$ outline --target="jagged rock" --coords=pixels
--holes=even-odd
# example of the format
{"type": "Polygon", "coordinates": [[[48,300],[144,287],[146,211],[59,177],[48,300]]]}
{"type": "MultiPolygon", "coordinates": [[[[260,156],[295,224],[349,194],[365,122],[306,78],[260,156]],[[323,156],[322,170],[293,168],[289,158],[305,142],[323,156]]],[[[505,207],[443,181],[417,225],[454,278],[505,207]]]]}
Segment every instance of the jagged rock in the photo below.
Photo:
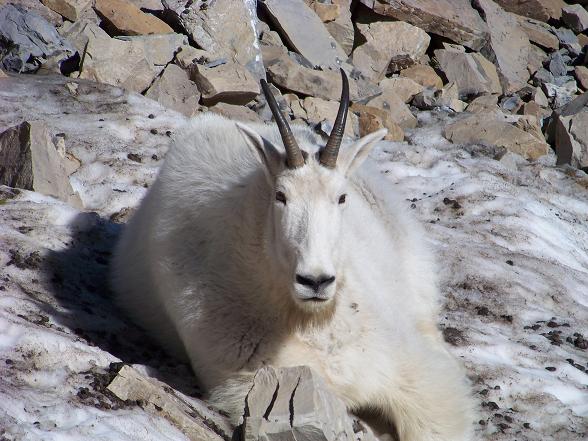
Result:
{"type": "Polygon", "coordinates": [[[409,103],[415,95],[423,91],[424,86],[407,77],[392,77],[390,78],[385,78],[379,82],[379,86],[383,92],[390,92],[399,96],[405,103],[409,103]]]}
{"type": "Polygon", "coordinates": [[[488,29],[476,10],[472,8],[469,0],[361,0],[361,2],[379,14],[393,17],[412,24],[428,32],[445,37],[452,41],[476,50],[482,47],[487,37],[488,29]]]}
{"type": "Polygon", "coordinates": [[[46,6],[38,0],[0,0],[0,9],[7,4],[16,4],[22,7],[26,11],[35,13],[43,18],[48,22],[56,27],[61,25],[63,22],[63,17],[59,14],[46,6]]]}
{"type": "Polygon", "coordinates": [[[500,109],[498,107],[498,95],[481,95],[470,102],[466,108],[467,111],[471,113],[483,113],[500,112],[500,109]]]}
{"type": "Polygon", "coordinates": [[[527,70],[530,75],[535,75],[539,70],[543,68],[543,65],[548,61],[548,56],[542,49],[537,46],[531,44],[529,49],[529,57],[527,65],[527,70]]]}
{"type": "Polygon", "coordinates": [[[577,92],[577,85],[574,79],[567,82],[562,85],[552,84],[554,83],[544,83],[542,86],[546,96],[551,99],[552,108],[558,108],[563,106],[573,100],[574,96],[577,92]]]}
{"type": "Polygon", "coordinates": [[[194,65],[193,75],[192,79],[197,84],[202,96],[203,105],[213,105],[219,102],[224,102],[230,104],[245,104],[255,98],[260,92],[259,84],[255,78],[248,70],[236,63],[231,62],[212,67],[208,67],[200,65],[194,65]]]}
{"type": "Polygon", "coordinates": [[[496,0],[497,3],[505,9],[505,10],[519,15],[528,17],[545,22],[552,18],[558,20],[561,16],[562,7],[566,4],[561,0],[496,0]]]}
{"type": "Polygon", "coordinates": [[[91,0],[41,0],[43,4],[52,10],[71,21],[75,21],[79,19],[83,10],[91,6],[91,0]]]}
{"type": "Polygon", "coordinates": [[[470,144],[477,143],[506,148],[510,152],[516,153],[530,160],[535,160],[549,152],[550,148],[549,144],[541,141],[531,134],[526,132],[510,123],[503,117],[496,113],[480,113],[460,120],[447,126],[444,131],[444,136],[449,140],[455,143],[464,144],[470,144]]]}
{"type": "Polygon", "coordinates": [[[550,110],[543,107],[533,100],[529,102],[525,103],[519,112],[525,115],[530,115],[534,116],[538,119],[541,120],[547,117],[551,113],[550,110]]]}
{"type": "Polygon", "coordinates": [[[0,8],[0,53],[1,65],[5,70],[15,72],[30,72],[38,70],[42,65],[49,66],[54,65],[58,68],[68,62],[74,55],[76,51],[72,45],[58,34],[54,27],[43,18],[33,12],[28,12],[21,7],[9,4],[0,8]]]}
{"type": "MultiPolygon", "coordinates": [[[[341,78],[339,72],[331,71],[319,71],[304,67],[287,56],[283,56],[267,67],[267,71],[270,78],[273,83],[281,87],[300,94],[330,100],[339,100],[341,93],[341,78]]],[[[350,78],[349,82],[351,101],[357,101],[359,97],[357,84],[350,78]]]]}
{"type": "Polygon", "coordinates": [[[256,79],[265,78],[265,72],[257,39],[255,24],[257,20],[255,2],[249,1],[222,0],[210,1],[204,6],[203,2],[188,2],[184,0],[162,0],[167,16],[178,26],[182,28],[198,47],[207,51],[217,58],[223,58],[236,62],[250,71],[256,79]]]}
{"type": "Polygon", "coordinates": [[[533,84],[536,86],[540,86],[545,83],[554,83],[555,80],[553,74],[546,69],[542,68],[539,68],[536,72],[533,77],[533,84]]]}
{"type": "Polygon", "coordinates": [[[339,6],[340,15],[335,20],[325,23],[325,26],[331,35],[339,44],[343,50],[348,55],[350,55],[353,49],[354,39],[354,27],[351,15],[351,0],[330,0],[335,4],[339,6]]]}
{"type": "Polygon", "coordinates": [[[566,55],[565,56],[560,52],[562,51],[558,51],[551,54],[549,58],[548,67],[549,71],[553,74],[554,77],[563,76],[567,75],[567,65],[570,61],[570,57],[566,55]]]}
{"type": "Polygon", "coordinates": [[[432,87],[436,89],[441,89],[443,86],[443,82],[441,78],[437,74],[433,68],[427,65],[416,65],[405,69],[401,70],[399,74],[402,77],[410,78],[417,83],[422,85],[424,87],[432,87]]]}
{"type": "Polygon", "coordinates": [[[190,70],[194,64],[205,64],[211,61],[213,57],[210,53],[201,49],[198,49],[188,45],[183,45],[180,49],[175,56],[175,61],[177,65],[186,70],[190,70]]]}
{"type": "Polygon", "coordinates": [[[577,80],[580,84],[580,85],[584,90],[588,89],[588,68],[584,66],[576,66],[574,69],[574,73],[577,80]]]}
{"type": "Polygon", "coordinates": [[[24,122],[17,126],[9,128],[0,134],[0,185],[6,185],[17,188],[36,191],[45,195],[52,196],[78,208],[82,208],[81,200],[70,184],[64,160],[59,154],[46,125],[38,120],[30,122],[24,122]]]}
{"type": "Polygon", "coordinates": [[[578,34],[577,37],[579,45],[583,48],[584,47],[587,45],[588,45],[588,35],[582,34],[578,34]]]}
{"type": "Polygon", "coordinates": [[[426,88],[420,93],[415,96],[412,103],[414,106],[422,110],[430,110],[438,107],[442,107],[450,109],[456,112],[461,112],[466,108],[466,103],[459,100],[459,93],[457,85],[452,82],[446,85],[441,89],[426,88]]]}
{"type": "Polygon", "coordinates": [[[395,72],[415,64],[425,53],[429,45],[430,39],[426,32],[410,24],[400,21],[378,21],[369,23],[356,22],[356,26],[367,42],[353,50],[353,63],[366,77],[379,82],[388,71],[395,72]]]}
{"type": "Polygon", "coordinates": [[[327,30],[315,12],[308,7],[302,0],[264,0],[260,3],[286,42],[297,52],[305,58],[314,66],[336,69],[347,59],[347,55],[327,30]]]}
{"type": "Polygon", "coordinates": [[[341,8],[339,4],[335,3],[331,3],[323,2],[312,0],[303,0],[317,15],[323,23],[325,23],[336,20],[340,16],[341,12],[341,8]]]}
{"type": "Polygon", "coordinates": [[[219,102],[213,106],[208,108],[208,111],[219,114],[228,118],[232,120],[236,120],[246,122],[250,122],[259,123],[263,122],[261,118],[252,110],[244,106],[228,104],[228,103],[219,102]]]}
{"type": "Polygon", "coordinates": [[[344,403],[329,390],[324,381],[307,366],[277,369],[268,366],[260,369],[255,376],[253,385],[246,398],[245,412],[242,432],[244,441],[273,440],[298,440],[353,441],[358,439],[365,441],[376,441],[375,435],[367,429],[355,433],[354,428],[359,426],[355,418],[348,415],[344,403]]]}
{"type": "Polygon", "coordinates": [[[142,12],[140,9],[128,0],[95,0],[95,9],[104,20],[107,28],[113,35],[138,35],[157,34],[174,33],[173,29],[163,21],[153,15],[142,12]]]}
{"type": "Polygon", "coordinates": [[[505,11],[490,0],[474,0],[474,4],[481,12],[488,26],[491,38],[481,51],[483,55],[494,62],[496,66],[504,94],[510,94],[525,86],[529,77],[527,67],[530,45],[529,40],[515,16],[505,11]]]}
{"type": "Polygon", "coordinates": [[[145,91],[164,68],[173,58],[178,49],[187,43],[186,37],[176,34],[155,35],[126,37],[119,39],[110,38],[107,33],[92,22],[84,21],[79,21],[61,29],[62,35],[71,40],[82,54],[83,63],[80,71],[79,78],[84,78],[125,88],[139,92],[145,91]]]}
{"type": "Polygon", "coordinates": [[[132,3],[139,8],[142,9],[150,11],[160,12],[164,11],[164,8],[161,0],[128,0],[132,3]]]}
{"type": "MultiPolygon", "coordinates": [[[[313,97],[306,97],[301,103],[306,116],[304,117],[311,125],[317,125],[325,121],[326,121],[332,124],[336,118],[340,103],[337,101],[329,101],[313,97]]],[[[356,137],[358,133],[357,129],[358,125],[357,117],[350,113],[348,116],[348,120],[346,125],[344,134],[352,138],[356,137]]]]}
{"type": "Polygon", "coordinates": [[[576,4],[571,5],[567,5],[562,8],[562,14],[561,18],[563,22],[567,24],[571,29],[577,33],[581,33],[588,28],[588,12],[583,6],[576,4]]]}
{"type": "Polygon", "coordinates": [[[583,111],[576,114],[568,116],[559,116],[555,122],[555,146],[557,157],[557,165],[568,164],[581,168],[588,167],[588,112],[583,111]]]}
{"type": "Polygon", "coordinates": [[[382,94],[366,102],[369,106],[382,109],[389,113],[391,119],[403,129],[412,128],[416,127],[417,123],[417,120],[403,100],[395,93],[391,91],[383,91],[382,94]]]}
{"type": "Polygon", "coordinates": [[[572,56],[578,56],[582,51],[582,47],[579,42],[578,37],[571,30],[564,27],[559,28],[554,28],[553,30],[563,48],[567,49],[572,56]]]}
{"type": "Polygon", "coordinates": [[[559,47],[559,40],[554,34],[551,26],[544,22],[527,17],[517,16],[519,23],[527,35],[527,36],[531,42],[549,50],[557,50],[559,47]]]}
{"type": "Polygon", "coordinates": [[[439,49],[434,52],[440,68],[450,82],[455,82],[459,90],[459,94],[460,98],[465,98],[473,95],[475,96],[486,93],[493,94],[493,93],[500,94],[502,90],[495,66],[482,55],[478,53],[467,53],[455,50],[439,49]]]}
{"type": "Polygon", "coordinates": [[[187,73],[181,68],[174,64],[169,64],[146,92],[145,96],[155,100],[166,107],[177,111],[189,117],[193,116],[198,112],[200,95],[196,84],[189,79],[187,73]]]}
{"type": "Polygon", "coordinates": [[[517,113],[524,104],[523,100],[517,95],[511,96],[506,96],[500,101],[499,105],[502,110],[506,113],[517,113]]]}
{"type": "Polygon", "coordinates": [[[534,101],[539,105],[543,107],[548,107],[549,103],[547,98],[543,92],[540,87],[535,87],[528,85],[517,93],[521,98],[524,102],[534,101]]]}
{"type": "Polygon", "coordinates": [[[532,135],[538,140],[542,142],[546,142],[546,141],[541,129],[541,125],[538,117],[533,115],[524,114],[517,117],[516,121],[514,122],[514,126],[519,128],[532,135]]]}
{"type": "Polygon", "coordinates": [[[388,132],[384,139],[392,141],[404,141],[404,132],[400,126],[391,118],[390,112],[376,107],[363,105],[354,103],[351,108],[351,111],[359,117],[359,136],[363,136],[383,128],[388,129],[388,132]]]}

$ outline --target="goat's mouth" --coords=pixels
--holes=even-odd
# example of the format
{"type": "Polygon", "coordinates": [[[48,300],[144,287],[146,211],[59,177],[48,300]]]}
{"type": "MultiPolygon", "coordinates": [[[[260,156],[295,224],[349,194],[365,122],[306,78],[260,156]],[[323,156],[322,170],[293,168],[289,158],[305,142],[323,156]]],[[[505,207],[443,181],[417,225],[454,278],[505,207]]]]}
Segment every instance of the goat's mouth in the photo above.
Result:
{"type": "Polygon", "coordinates": [[[313,303],[321,303],[326,302],[331,299],[327,297],[316,297],[305,298],[301,300],[304,302],[313,303]]]}

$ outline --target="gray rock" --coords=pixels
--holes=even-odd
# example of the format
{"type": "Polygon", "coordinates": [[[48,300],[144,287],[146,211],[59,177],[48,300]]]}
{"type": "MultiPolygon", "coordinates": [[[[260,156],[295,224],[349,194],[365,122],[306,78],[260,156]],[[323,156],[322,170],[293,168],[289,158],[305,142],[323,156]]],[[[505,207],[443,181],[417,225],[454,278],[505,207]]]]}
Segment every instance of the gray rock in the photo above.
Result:
{"type": "Polygon", "coordinates": [[[582,32],[588,28],[588,12],[583,6],[576,4],[571,5],[567,5],[562,8],[562,14],[561,18],[563,22],[569,26],[574,32],[578,33],[582,32]]]}
{"type": "Polygon", "coordinates": [[[347,60],[347,55],[337,42],[329,33],[320,19],[313,10],[308,7],[302,0],[264,0],[259,3],[271,19],[286,43],[297,52],[303,56],[314,66],[326,68],[337,69],[347,60]]]}
{"type": "Polygon", "coordinates": [[[145,96],[157,101],[165,107],[175,110],[189,117],[193,116],[198,112],[200,95],[196,84],[190,80],[187,73],[181,68],[174,64],[169,64],[146,92],[145,96]]]}
{"type": "Polygon", "coordinates": [[[470,0],[361,0],[361,2],[379,14],[392,17],[412,24],[428,32],[445,37],[454,42],[461,44],[474,50],[478,50],[483,46],[488,36],[488,28],[478,13],[471,5],[470,0]]]}
{"type": "Polygon", "coordinates": [[[554,76],[554,77],[566,75],[567,73],[567,68],[566,63],[569,62],[569,57],[564,58],[560,51],[558,51],[553,53],[550,57],[548,66],[549,70],[554,76]]]}
{"type": "Polygon", "coordinates": [[[504,97],[500,102],[500,107],[505,111],[511,113],[517,113],[519,109],[523,106],[524,102],[517,94],[512,96],[504,97]]]}
{"type": "Polygon", "coordinates": [[[0,0],[0,8],[7,4],[17,4],[22,7],[29,12],[33,12],[42,17],[46,20],[51,24],[55,26],[60,26],[63,22],[63,17],[59,14],[46,6],[38,0],[0,0]]]}
{"type": "Polygon", "coordinates": [[[459,91],[459,97],[463,99],[470,96],[475,96],[483,94],[498,94],[502,93],[502,89],[498,75],[495,66],[481,54],[475,53],[467,53],[450,49],[439,49],[434,52],[440,68],[450,82],[455,82],[459,91]]]}
{"type": "Polygon", "coordinates": [[[558,39],[562,47],[568,50],[572,56],[577,56],[582,52],[582,47],[579,42],[578,37],[569,29],[563,27],[561,28],[554,28],[554,32],[558,39]]]}
{"type": "Polygon", "coordinates": [[[354,417],[349,416],[343,402],[329,391],[324,381],[307,366],[279,369],[275,370],[268,366],[260,369],[255,376],[253,386],[246,399],[246,406],[243,427],[244,441],[256,441],[261,440],[272,441],[282,440],[353,441],[357,440],[372,441],[377,440],[372,432],[367,429],[355,433],[354,428],[359,426],[354,417]]]}
{"type": "Polygon", "coordinates": [[[541,84],[546,83],[552,83],[554,82],[554,78],[553,74],[546,69],[542,68],[540,68],[535,74],[533,78],[533,84],[536,86],[541,86],[541,84]]]}
{"type": "Polygon", "coordinates": [[[265,78],[265,72],[258,43],[256,28],[257,17],[256,12],[256,2],[252,0],[220,0],[204,2],[196,1],[191,3],[184,0],[162,0],[166,13],[177,25],[181,27],[197,46],[211,53],[214,58],[225,58],[236,62],[250,71],[256,79],[265,78]]]}
{"type": "Polygon", "coordinates": [[[572,80],[567,82],[562,85],[558,85],[550,83],[544,83],[542,86],[544,92],[551,102],[551,107],[555,109],[559,108],[567,104],[573,100],[575,95],[577,92],[577,85],[573,77],[572,80]]]}
{"type": "Polygon", "coordinates": [[[44,123],[36,121],[34,122],[24,122],[19,125],[6,130],[0,134],[0,185],[7,185],[12,187],[35,191],[64,201],[78,208],[82,207],[80,198],[73,190],[69,181],[64,158],[60,156],[47,127],[44,123]]]}
{"type": "Polygon", "coordinates": [[[388,71],[395,72],[413,65],[425,54],[430,42],[430,38],[427,33],[417,27],[401,21],[376,21],[367,23],[356,22],[356,26],[366,42],[358,47],[353,52],[353,63],[366,77],[375,81],[380,81],[388,71]]]}
{"type": "Polygon", "coordinates": [[[528,38],[514,15],[505,11],[490,0],[474,0],[473,4],[477,6],[488,25],[490,36],[488,43],[481,51],[487,58],[494,62],[497,68],[504,94],[509,94],[515,92],[525,86],[529,77],[527,66],[529,55],[530,43],[528,38]]]}
{"type": "Polygon", "coordinates": [[[54,64],[60,66],[74,55],[76,51],[72,44],[60,36],[52,25],[36,13],[27,11],[21,7],[9,4],[0,8],[0,56],[3,69],[14,72],[30,72],[38,70],[42,65],[54,64]]]}

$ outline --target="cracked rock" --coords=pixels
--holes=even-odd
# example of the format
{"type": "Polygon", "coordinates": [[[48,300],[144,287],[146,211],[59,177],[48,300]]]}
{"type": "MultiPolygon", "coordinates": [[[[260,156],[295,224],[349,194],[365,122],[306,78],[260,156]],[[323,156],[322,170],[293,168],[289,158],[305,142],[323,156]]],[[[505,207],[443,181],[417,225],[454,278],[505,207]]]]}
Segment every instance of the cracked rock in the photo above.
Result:
{"type": "Polygon", "coordinates": [[[355,433],[353,428],[360,426],[354,423],[355,418],[349,415],[343,402],[330,391],[323,380],[307,366],[275,369],[267,365],[256,373],[252,388],[247,396],[243,426],[243,437],[245,441],[265,440],[270,441],[286,440],[339,441],[353,441],[357,440],[372,441],[377,440],[369,428],[355,433]]]}

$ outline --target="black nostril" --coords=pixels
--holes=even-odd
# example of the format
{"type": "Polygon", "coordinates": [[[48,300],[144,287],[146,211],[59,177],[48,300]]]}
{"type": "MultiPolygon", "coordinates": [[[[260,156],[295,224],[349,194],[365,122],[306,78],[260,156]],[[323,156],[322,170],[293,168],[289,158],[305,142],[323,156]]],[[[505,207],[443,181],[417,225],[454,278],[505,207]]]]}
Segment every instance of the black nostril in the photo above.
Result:
{"type": "Polygon", "coordinates": [[[296,277],[296,282],[302,285],[307,286],[311,288],[316,292],[324,288],[329,285],[335,281],[335,276],[320,276],[317,278],[310,276],[305,276],[297,274],[296,277]]]}

